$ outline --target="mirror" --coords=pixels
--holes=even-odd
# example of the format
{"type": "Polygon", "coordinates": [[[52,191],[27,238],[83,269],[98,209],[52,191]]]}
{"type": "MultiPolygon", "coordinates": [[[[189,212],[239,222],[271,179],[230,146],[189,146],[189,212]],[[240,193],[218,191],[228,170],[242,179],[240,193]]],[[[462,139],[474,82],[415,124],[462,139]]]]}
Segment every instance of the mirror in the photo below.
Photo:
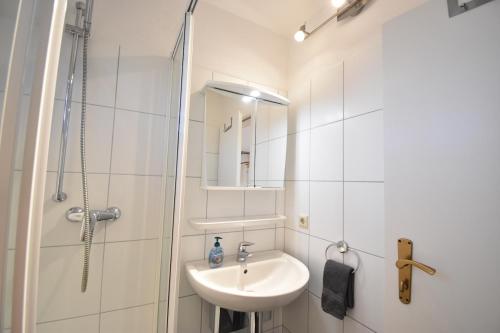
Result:
{"type": "Polygon", "coordinates": [[[287,110],[288,100],[276,94],[260,91],[251,87],[243,85],[223,82],[210,81],[205,88],[205,115],[203,183],[205,187],[234,188],[248,187],[253,188],[284,188],[287,135],[287,110]]]}

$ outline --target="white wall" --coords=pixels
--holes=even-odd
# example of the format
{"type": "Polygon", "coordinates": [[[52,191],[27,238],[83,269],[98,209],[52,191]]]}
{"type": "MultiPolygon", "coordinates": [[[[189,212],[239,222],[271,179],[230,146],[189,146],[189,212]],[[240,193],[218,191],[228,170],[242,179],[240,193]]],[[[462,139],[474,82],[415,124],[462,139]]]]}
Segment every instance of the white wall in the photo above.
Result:
{"type": "MultiPolygon", "coordinates": [[[[382,23],[423,2],[419,0],[407,1],[386,0],[373,2],[356,18],[340,23],[331,23],[303,43],[291,45],[290,66],[289,97],[292,103],[289,115],[286,196],[285,250],[303,261],[309,268],[311,277],[307,291],[296,301],[283,310],[283,326],[291,333],[324,333],[328,332],[365,333],[383,331],[383,305],[384,291],[380,283],[385,280],[384,205],[384,160],[382,50],[382,23]],[[321,308],[322,278],[324,262],[324,251],[330,242],[344,239],[359,255],[361,260],[355,283],[355,305],[343,322],[324,313],[321,308]],[[310,219],[307,231],[298,227],[299,215],[308,215],[310,219]]],[[[355,265],[355,255],[347,253],[343,258],[345,263],[355,265]]],[[[333,248],[330,252],[330,258],[343,260],[333,248]]]]}
{"type": "MultiPolygon", "coordinates": [[[[191,228],[188,222],[189,218],[197,218],[271,214],[283,212],[283,192],[277,191],[256,192],[252,191],[234,191],[226,192],[200,190],[202,170],[204,117],[203,96],[199,93],[207,80],[231,81],[256,84],[274,92],[284,92],[287,76],[286,71],[287,43],[285,39],[275,35],[252,23],[240,19],[210,5],[200,2],[195,13],[192,88],[189,133],[185,205],[182,224],[181,257],[181,281],[179,293],[179,333],[208,332],[208,303],[202,301],[198,295],[193,291],[185,277],[183,265],[187,261],[207,259],[209,251],[213,245],[215,233],[207,233],[191,228]]],[[[239,242],[244,240],[255,242],[249,251],[260,251],[283,248],[284,227],[280,224],[266,227],[238,229],[229,232],[217,233],[224,238],[221,242],[227,256],[235,254],[239,242]]],[[[266,323],[266,329],[272,329],[281,325],[280,312],[276,311],[274,320],[266,323]]]]}
{"type": "Polygon", "coordinates": [[[256,83],[282,89],[287,86],[287,77],[288,63],[286,55],[288,51],[288,41],[262,27],[233,15],[207,3],[200,1],[195,11],[195,29],[193,51],[193,64],[207,68],[222,74],[231,75],[256,83]]]}
{"type": "MultiPolygon", "coordinates": [[[[93,32],[89,45],[87,160],[91,209],[104,209],[111,206],[121,207],[122,217],[117,222],[101,223],[95,228],[94,244],[91,251],[90,275],[87,293],[81,293],[82,246],[79,239],[80,223],[71,223],[64,216],[69,207],[82,206],[78,125],[80,124],[80,107],[81,107],[81,56],[77,65],[64,188],[69,198],[63,204],[51,201],[54,193],[62,123],[63,101],[72,38],[65,34],[60,61],[47,176],[40,265],[38,308],[38,332],[153,332],[157,293],[158,256],[160,247],[163,157],[165,155],[163,140],[167,124],[168,87],[170,78],[169,59],[171,45],[152,48],[147,45],[156,45],[147,41],[155,41],[158,33],[167,33],[153,24],[147,25],[137,22],[137,16],[131,17],[130,7],[108,7],[105,1],[95,1],[93,32]],[[112,31],[112,21],[107,18],[131,23],[131,18],[135,18],[135,29],[147,37],[140,44],[136,39],[121,35],[122,31],[112,31]]],[[[68,6],[67,22],[74,23],[74,4],[72,2],[68,6]]],[[[21,168],[18,157],[16,167],[21,168]]]]}

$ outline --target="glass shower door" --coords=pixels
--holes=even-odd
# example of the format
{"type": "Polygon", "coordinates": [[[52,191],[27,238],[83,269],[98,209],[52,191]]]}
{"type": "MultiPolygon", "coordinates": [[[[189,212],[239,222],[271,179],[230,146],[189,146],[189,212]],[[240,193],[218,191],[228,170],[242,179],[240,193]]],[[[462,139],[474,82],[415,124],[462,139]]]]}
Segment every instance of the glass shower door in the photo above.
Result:
{"type": "MultiPolygon", "coordinates": [[[[8,206],[6,201],[2,199],[2,219],[0,222],[0,243],[2,256],[0,258],[0,315],[0,333],[11,327],[11,305],[12,281],[15,247],[15,233],[16,221],[14,212],[16,207],[15,200],[18,196],[19,186],[20,171],[15,171],[11,168],[9,171],[5,170],[2,180],[12,179],[4,189],[4,193],[8,194],[10,201],[8,206]]],[[[0,127],[5,124],[2,116],[4,116],[4,102],[6,84],[13,41],[19,1],[0,0],[0,127]]],[[[10,149],[15,149],[17,145],[14,143],[10,145],[10,149]]],[[[2,153],[2,165],[4,157],[2,153]]],[[[14,126],[19,129],[18,125],[14,126]]]]}
{"type": "Polygon", "coordinates": [[[185,16],[185,20],[177,41],[171,60],[172,69],[168,131],[167,144],[165,200],[165,211],[163,227],[159,293],[157,327],[157,333],[176,332],[175,321],[177,296],[175,290],[177,290],[177,279],[178,265],[180,215],[182,210],[180,206],[182,194],[182,187],[185,171],[185,161],[189,100],[189,81],[192,21],[192,14],[188,11],[185,16]]]}
{"type": "Polygon", "coordinates": [[[50,1],[36,0],[0,0],[0,332],[34,332],[36,311],[36,277],[38,269],[38,247],[40,219],[43,203],[43,194],[45,182],[45,173],[39,171],[44,169],[47,162],[49,135],[58,59],[63,27],[66,2],[59,0],[50,1]]]}

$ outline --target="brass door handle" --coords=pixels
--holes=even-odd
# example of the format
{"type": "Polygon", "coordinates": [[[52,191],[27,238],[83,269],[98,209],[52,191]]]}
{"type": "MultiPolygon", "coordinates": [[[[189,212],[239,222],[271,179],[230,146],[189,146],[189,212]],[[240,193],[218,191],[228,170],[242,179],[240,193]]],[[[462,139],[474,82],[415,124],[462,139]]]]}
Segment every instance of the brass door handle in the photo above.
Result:
{"type": "Polygon", "coordinates": [[[413,260],[405,259],[398,259],[396,262],[396,266],[399,270],[409,265],[414,266],[425,272],[430,275],[434,275],[436,273],[436,269],[426,265],[413,260]]]}
{"type": "Polygon", "coordinates": [[[412,274],[412,267],[414,266],[430,275],[434,275],[436,273],[436,269],[426,265],[413,260],[412,256],[413,248],[413,243],[410,239],[400,238],[397,243],[398,247],[398,259],[395,264],[398,269],[399,281],[399,297],[400,301],[404,304],[411,304],[412,274]]]}

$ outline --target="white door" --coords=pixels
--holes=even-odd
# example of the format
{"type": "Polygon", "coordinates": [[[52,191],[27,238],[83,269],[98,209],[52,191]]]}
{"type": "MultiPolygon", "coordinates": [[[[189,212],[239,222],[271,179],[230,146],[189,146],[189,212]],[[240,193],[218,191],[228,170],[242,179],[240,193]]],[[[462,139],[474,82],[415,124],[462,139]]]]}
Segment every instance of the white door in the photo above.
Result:
{"type": "Polygon", "coordinates": [[[500,332],[500,1],[496,0],[458,16],[449,19],[446,0],[431,0],[422,6],[388,23],[384,28],[385,153],[386,227],[386,262],[385,333],[496,333],[500,332]],[[394,264],[397,259],[397,239],[401,237],[411,239],[413,243],[413,259],[436,268],[436,275],[431,276],[413,267],[412,297],[409,305],[402,304],[398,297],[398,271],[394,264]]]}

